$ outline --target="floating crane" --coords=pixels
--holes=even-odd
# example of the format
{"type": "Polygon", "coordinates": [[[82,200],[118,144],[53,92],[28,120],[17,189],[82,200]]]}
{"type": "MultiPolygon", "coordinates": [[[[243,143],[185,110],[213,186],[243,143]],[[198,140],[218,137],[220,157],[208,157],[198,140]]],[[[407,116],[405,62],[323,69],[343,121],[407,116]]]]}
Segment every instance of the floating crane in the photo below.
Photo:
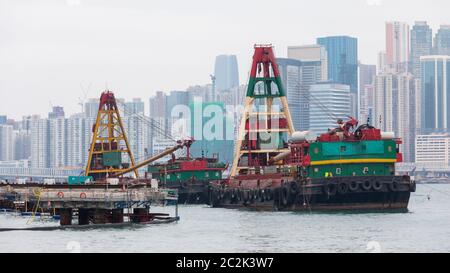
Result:
{"type": "Polygon", "coordinates": [[[129,173],[134,173],[135,178],[139,178],[138,169],[147,165],[165,156],[185,147],[189,148],[193,144],[193,139],[180,140],[173,146],[158,154],[153,156],[142,162],[136,163],[134,159],[115,98],[113,93],[109,91],[104,91],[100,97],[99,110],[97,116],[96,122],[93,127],[93,133],[91,145],[89,153],[88,161],[85,172],[86,177],[90,176],[97,180],[103,180],[107,178],[119,177],[129,173]],[[129,162],[123,162],[123,155],[129,158],[129,162]]]}
{"type": "Polygon", "coordinates": [[[236,143],[235,152],[231,173],[231,178],[241,174],[248,174],[252,172],[256,172],[261,167],[269,166],[269,159],[281,153],[288,151],[283,142],[287,135],[291,136],[294,132],[294,128],[288,105],[275,56],[271,45],[255,45],[255,49],[248,87],[246,96],[244,109],[239,130],[239,136],[236,143]],[[276,98],[277,108],[283,107],[275,111],[275,100],[276,98]],[[258,110],[258,105],[265,105],[258,110]]]}

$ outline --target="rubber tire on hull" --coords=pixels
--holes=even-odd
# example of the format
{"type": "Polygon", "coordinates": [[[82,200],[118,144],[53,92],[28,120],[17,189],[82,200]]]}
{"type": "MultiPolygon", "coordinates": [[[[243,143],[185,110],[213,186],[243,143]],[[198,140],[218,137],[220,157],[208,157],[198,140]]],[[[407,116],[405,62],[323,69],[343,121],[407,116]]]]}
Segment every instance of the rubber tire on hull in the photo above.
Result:
{"type": "Polygon", "coordinates": [[[383,188],[383,183],[381,181],[375,180],[373,181],[372,182],[372,188],[376,191],[381,191],[383,188]]]}
{"type": "Polygon", "coordinates": [[[337,187],[337,192],[342,195],[347,194],[349,189],[349,187],[348,183],[344,182],[340,182],[337,187]]]}
{"type": "Polygon", "coordinates": [[[329,196],[333,196],[336,195],[337,191],[337,187],[335,183],[330,182],[326,184],[325,184],[323,188],[324,193],[329,196]]]}
{"type": "Polygon", "coordinates": [[[359,188],[360,187],[358,182],[356,181],[351,181],[349,184],[349,190],[352,192],[356,192],[359,188]]]}
{"type": "Polygon", "coordinates": [[[362,189],[366,191],[370,191],[372,188],[372,182],[369,180],[365,180],[361,185],[362,189]]]}
{"type": "Polygon", "coordinates": [[[292,195],[296,195],[299,191],[299,187],[298,183],[294,181],[295,182],[291,182],[289,188],[291,196],[292,195]]]}
{"type": "Polygon", "coordinates": [[[395,181],[394,181],[390,184],[389,185],[389,190],[393,192],[395,192],[399,191],[400,187],[399,183],[395,181]]]}

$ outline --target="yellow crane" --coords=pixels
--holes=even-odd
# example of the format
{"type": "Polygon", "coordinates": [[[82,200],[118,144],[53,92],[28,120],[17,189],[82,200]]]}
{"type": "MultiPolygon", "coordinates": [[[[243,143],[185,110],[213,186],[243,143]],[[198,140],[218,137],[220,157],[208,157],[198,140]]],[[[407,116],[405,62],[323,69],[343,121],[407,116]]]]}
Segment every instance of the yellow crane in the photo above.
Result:
{"type": "Polygon", "coordinates": [[[87,165],[85,171],[85,177],[91,176],[96,180],[102,180],[108,178],[121,176],[125,174],[133,172],[136,178],[139,178],[138,169],[147,165],[167,155],[171,154],[180,149],[191,146],[194,140],[192,139],[177,141],[175,145],[158,154],[153,156],[142,162],[136,163],[133,156],[116,101],[113,92],[106,91],[101,94],[96,122],[93,127],[93,133],[87,165]],[[129,163],[124,163],[122,155],[128,156],[129,163]]]}

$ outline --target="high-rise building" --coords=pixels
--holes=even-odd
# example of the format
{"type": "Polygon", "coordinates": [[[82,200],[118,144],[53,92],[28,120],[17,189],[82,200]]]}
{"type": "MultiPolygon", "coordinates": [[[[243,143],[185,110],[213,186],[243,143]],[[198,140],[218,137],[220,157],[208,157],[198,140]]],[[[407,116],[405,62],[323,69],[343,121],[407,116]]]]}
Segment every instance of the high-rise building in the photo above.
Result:
{"type": "Polygon", "coordinates": [[[67,152],[66,145],[67,141],[66,126],[66,119],[62,117],[54,118],[48,120],[48,124],[49,136],[48,140],[49,152],[49,168],[58,168],[66,166],[66,150],[67,152]]]}
{"type": "Polygon", "coordinates": [[[125,128],[130,146],[134,157],[137,162],[144,160],[148,156],[149,150],[148,152],[148,147],[149,143],[148,136],[149,131],[148,128],[149,127],[146,121],[147,119],[146,117],[142,117],[143,114],[134,114],[125,117],[125,128]]]}
{"type": "Polygon", "coordinates": [[[427,165],[435,167],[448,167],[450,164],[450,134],[444,133],[431,133],[433,134],[421,135],[417,135],[416,141],[415,162],[425,166],[427,165]]]}
{"type": "Polygon", "coordinates": [[[374,118],[371,123],[383,131],[394,132],[396,136],[403,140],[402,150],[405,162],[414,162],[414,141],[416,133],[416,96],[420,89],[418,82],[411,73],[405,72],[399,73],[386,73],[380,74],[375,77],[375,86],[374,99],[375,103],[374,112],[374,118]]]}
{"type": "Polygon", "coordinates": [[[0,161],[12,161],[14,158],[14,143],[13,126],[9,125],[0,125],[0,161]]]}
{"type": "Polygon", "coordinates": [[[55,106],[52,108],[52,112],[49,112],[48,117],[49,119],[60,118],[65,116],[65,113],[63,107],[59,106],[55,106]]]}
{"type": "Polygon", "coordinates": [[[390,70],[390,72],[404,72],[408,71],[408,67],[410,59],[410,28],[408,24],[403,22],[386,22],[386,64],[390,70]]]}
{"type": "MultiPolygon", "coordinates": [[[[288,46],[288,58],[312,64],[316,67],[317,63],[320,63],[320,77],[320,81],[328,81],[328,59],[327,52],[324,46],[320,45],[305,45],[301,46],[288,46]]],[[[313,69],[317,72],[317,67],[313,69]]],[[[314,78],[319,78],[315,74],[314,78]]]]}
{"type": "Polygon", "coordinates": [[[20,129],[18,130],[14,130],[13,135],[14,133],[14,160],[25,160],[30,158],[31,152],[31,130],[20,129]]]}
{"type": "Polygon", "coordinates": [[[350,115],[357,117],[359,105],[358,98],[358,43],[357,38],[346,36],[333,36],[329,37],[317,38],[317,43],[324,46],[327,52],[328,66],[328,80],[338,84],[350,85],[350,96],[351,110],[350,115]]]}
{"type": "Polygon", "coordinates": [[[50,156],[49,147],[49,124],[47,119],[42,119],[35,117],[32,122],[31,131],[31,168],[49,168],[49,154],[50,156]]]}
{"type": "Polygon", "coordinates": [[[310,130],[318,134],[327,132],[330,129],[337,128],[337,119],[346,119],[350,114],[350,87],[347,85],[323,82],[316,84],[310,86],[310,130]]]}
{"type": "MultiPolygon", "coordinates": [[[[85,123],[85,117],[82,115],[74,115],[66,120],[67,125],[66,129],[67,129],[66,147],[67,151],[66,156],[67,156],[66,165],[73,167],[80,167],[85,165],[85,156],[89,147],[88,143],[91,141],[85,139],[85,130],[86,132],[85,123]]],[[[87,130],[92,131],[92,127],[88,127],[87,130]]]]}
{"type": "Polygon", "coordinates": [[[387,72],[387,55],[385,51],[381,51],[378,53],[377,66],[377,74],[383,73],[387,72]]]}
{"type": "Polygon", "coordinates": [[[434,43],[434,54],[437,55],[450,55],[450,25],[441,25],[439,30],[438,31],[435,36],[434,43]]]}
{"type": "Polygon", "coordinates": [[[125,116],[133,115],[137,114],[138,115],[144,115],[145,113],[145,105],[143,101],[139,98],[135,98],[130,102],[125,102],[123,107],[125,107],[124,112],[125,116]]]}
{"type": "Polygon", "coordinates": [[[3,125],[7,123],[7,116],[5,115],[0,115],[0,125],[3,125]]]}
{"type": "Polygon", "coordinates": [[[363,90],[366,85],[370,85],[373,84],[374,78],[376,75],[377,70],[376,65],[372,65],[362,64],[360,63],[358,67],[359,69],[359,90],[363,90]]]}
{"type": "Polygon", "coordinates": [[[425,21],[417,21],[411,31],[411,71],[416,78],[420,78],[420,57],[430,55],[432,54],[432,30],[425,21]]]}
{"type": "Polygon", "coordinates": [[[283,85],[285,90],[295,130],[309,130],[309,89],[311,85],[322,81],[322,63],[319,61],[301,61],[294,59],[278,58],[277,60],[283,85]]]}
{"type": "Polygon", "coordinates": [[[99,103],[98,99],[92,98],[85,102],[84,105],[84,113],[85,117],[90,118],[96,118],[97,116],[98,111],[99,107],[99,103]]]}
{"type": "MultiPolygon", "coordinates": [[[[190,99],[192,102],[193,98],[201,98],[203,102],[213,102],[213,97],[215,97],[214,102],[218,100],[218,96],[222,93],[220,92],[213,95],[213,89],[211,84],[206,84],[208,85],[197,85],[188,87],[186,91],[189,93],[190,99]]],[[[222,90],[225,91],[229,91],[232,89],[227,89],[229,90],[222,90]]]]}
{"type": "Polygon", "coordinates": [[[306,126],[308,126],[307,122],[302,122],[302,120],[309,120],[308,109],[301,106],[307,106],[308,104],[307,94],[303,93],[301,89],[301,75],[302,65],[301,61],[296,60],[292,59],[278,58],[277,61],[283,86],[284,88],[293,122],[294,127],[296,130],[300,130],[306,126]]]}
{"type": "Polygon", "coordinates": [[[373,108],[373,84],[377,69],[376,65],[368,65],[359,63],[359,103],[358,116],[361,122],[366,122],[368,118],[371,118],[369,114],[373,108]]]}
{"type": "Polygon", "coordinates": [[[235,123],[232,115],[227,115],[227,110],[224,103],[211,103],[194,102],[190,103],[191,115],[191,135],[196,140],[191,147],[191,153],[193,157],[217,157],[222,162],[230,163],[233,161],[234,145],[234,137],[235,123]],[[214,113],[214,115],[202,115],[200,118],[195,116],[202,113],[214,113]],[[221,116],[214,116],[221,113],[221,116]]]}
{"type": "Polygon", "coordinates": [[[279,59],[278,63],[284,87],[287,89],[287,97],[288,103],[295,109],[291,109],[294,126],[296,130],[309,130],[309,90],[311,85],[323,81],[327,81],[328,77],[328,69],[327,52],[324,46],[320,45],[304,45],[302,46],[288,46],[288,59],[279,59]],[[286,60],[286,65],[284,60],[286,60]]]}
{"type": "MultiPolygon", "coordinates": [[[[178,130],[181,128],[175,128],[175,125],[181,125],[181,120],[190,118],[190,116],[185,116],[182,110],[187,110],[189,107],[189,93],[185,91],[171,91],[169,95],[166,96],[166,103],[165,107],[166,113],[165,115],[167,120],[167,134],[173,137],[186,137],[178,134],[183,134],[178,130]]],[[[185,128],[188,130],[190,128],[185,128]]]]}
{"type": "Polygon", "coordinates": [[[215,90],[218,92],[231,89],[231,88],[239,86],[239,78],[237,58],[236,55],[220,55],[216,57],[215,64],[215,90]]]}
{"type": "Polygon", "coordinates": [[[421,62],[421,82],[422,86],[420,99],[421,103],[420,107],[421,111],[421,132],[426,134],[432,132],[440,131],[441,132],[448,132],[450,128],[450,56],[440,56],[434,55],[432,56],[423,56],[420,58],[421,62]]]}
{"type": "Polygon", "coordinates": [[[154,126],[149,126],[148,129],[149,142],[148,145],[149,153],[155,154],[156,150],[153,150],[154,144],[153,146],[154,139],[164,139],[167,130],[166,107],[166,99],[167,97],[165,93],[161,91],[157,91],[155,96],[151,97],[149,100],[149,115],[151,120],[154,124],[154,126]],[[154,129],[158,127],[160,129],[154,129]]]}
{"type": "Polygon", "coordinates": [[[166,102],[166,96],[163,91],[158,91],[155,96],[151,97],[149,101],[149,114],[151,118],[156,118],[156,117],[160,118],[164,118],[166,113],[166,108],[165,110],[166,102]]]}
{"type": "Polygon", "coordinates": [[[375,89],[374,84],[369,84],[364,86],[362,90],[360,92],[360,109],[359,118],[360,122],[365,123],[368,121],[372,124],[376,119],[374,115],[374,97],[375,89]]]}

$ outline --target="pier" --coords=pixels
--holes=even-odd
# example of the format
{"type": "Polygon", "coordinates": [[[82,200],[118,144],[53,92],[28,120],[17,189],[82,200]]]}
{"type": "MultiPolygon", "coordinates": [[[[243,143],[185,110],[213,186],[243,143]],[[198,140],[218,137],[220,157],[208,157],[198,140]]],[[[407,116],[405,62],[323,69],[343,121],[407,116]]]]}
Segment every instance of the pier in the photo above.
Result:
{"type": "Polygon", "coordinates": [[[130,223],[148,223],[158,220],[178,220],[178,210],[177,205],[178,195],[177,191],[165,189],[154,188],[146,184],[127,186],[124,184],[112,187],[108,185],[85,185],[81,187],[76,187],[68,185],[55,187],[56,185],[51,186],[11,185],[2,185],[0,188],[0,198],[4,204],[9,200],[16,204],[23,204],[23,210],[27,211],[32,210],[32,217],[39,211],[48,211],[59,212],[61,226],[72,226],[76,216],[78,225],[87,225],[124,224],[126,218],[130,223]],[[151,213],[150,208],[155,205],[163,206],[170,204],[175,205],[175,216],[171,217],[167,214],[151,213]]]}

